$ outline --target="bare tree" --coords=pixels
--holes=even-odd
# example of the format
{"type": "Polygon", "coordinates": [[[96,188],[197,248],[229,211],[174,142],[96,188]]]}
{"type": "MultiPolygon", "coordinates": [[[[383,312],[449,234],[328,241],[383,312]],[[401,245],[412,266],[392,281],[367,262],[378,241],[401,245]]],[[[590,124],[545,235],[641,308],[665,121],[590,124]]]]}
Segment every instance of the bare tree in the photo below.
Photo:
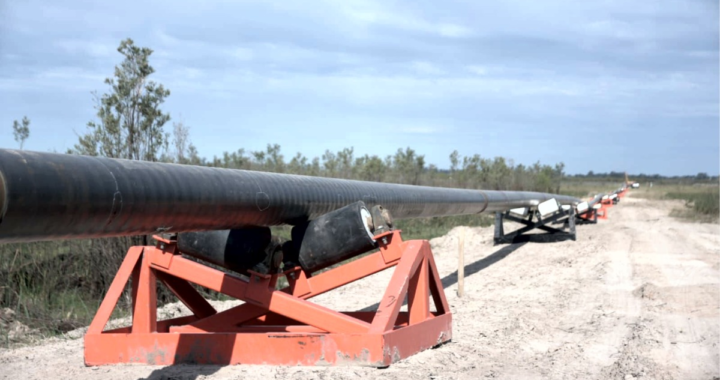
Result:
{"type": "Polygon", "coordinates": [[[187,162],[189,143],[189,127],[185,126],[183,122],[173,123],[173,145],[175,149],[175,162],[183,164],[187,162]]]}
{"type": "Polygon", "coordinates": [[[22,150],[24,143],[29,136],[30,131],[29,130],[30,121],[25,115],[20,123],[16,120],[13,121],[13,132],[15,141],[20,144],[20,150],[22,150]]]}

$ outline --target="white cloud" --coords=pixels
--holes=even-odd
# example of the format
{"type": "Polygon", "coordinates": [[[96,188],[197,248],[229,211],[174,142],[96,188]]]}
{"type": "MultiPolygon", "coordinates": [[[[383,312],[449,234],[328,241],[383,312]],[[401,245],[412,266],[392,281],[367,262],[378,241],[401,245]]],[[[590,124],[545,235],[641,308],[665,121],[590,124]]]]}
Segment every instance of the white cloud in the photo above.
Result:
{"type": "Polygon", "coordinates": [[[434,76],[441,75],[445,73],[444,71],[433,64],[428,62],[421,62],[417,61],[411,63],[411,67],[414,72],[423,76],[434,76]]]}
{"type": "Polygon", "coordinates": [[[107,58],[117,53],[117,43],[112,44],[93,41],[87,41],[75,39],[70,40],[60,40],[55,42],[55,46],[65,51],[66,53],[75,55],[82,54],[97,58],[107,58]]]}
{"type": "Polygon", "coordinates": [[[469,65],[471,66],[466,66],[466,69],[470,72],[477,75],[482,76],[486,75],[488,74],[488,70],[486,67],[474,65],[469,65]]]}
{"type": "Polygon", "coordinates": [[[202,78],[206,76],[206,71],[191,67],[181,67],[173,71],[173,77],[180,77],[193,80],[202,78]]]}
{"type": "Polygon", "coordinates": [[[238,47],[231,50],[230,54],[235,58],[241,61],[248,61],[252,60],[255,56],[254,50],[247,48],[238,47]]]}
{"type": "Polygon", "coordinates": [[[404,133],[413,134],[433,134],[443,132],[446,128],[439,126],[423,126],[418,125],[414,126],[409,126],[401,127],[397,128],[397,130],[404,133]]]}
{"type": "Polygon", "coordinates": [[[8,91],[41,91],[45,89],[57,89],[72,92],[87,92],[102,86],[106,76],[96,72],[89,71],[79,67],[57,67],[27,74],[26,76],[17,78],[4,78],[0,77],[0,89],[8,91]]]}
{"type": "Polygon", "coordinates": [[[8,94],[5,109],[34,106],[39,114],[59,103],[27,102],[23,92],[73,94],[87,107],[88,90],[107,90],[103,82],[122,58],[115,50],[121,38],[130,37],[154,50],[151,61],[157,72],[151,77],[174,92],[167,103],[168,111],[199,115],[207,111],[207,102],[218,108],[200,118],[206,125],[220,125],[231,115],[255,114],[255,124],[277,117],[273,128],[282,129],[318,114],[317,126],[367,117],[366,124],[393,129],[409,138],[436,140],[447,126],[503,124],[518,128],[557,128],[565,117],[568,124],[614,123],[612,116],[638,125],[668,115],[662,122],[680,128],[707,122],[679,118],[717,116],[717,5],[698,2],[663,0],[633,4],[615,0],[588,3],[549,0],[544,2],[450,2],[446,3],[366,1],[351,0],[310,5],[291,2],[213,2],[200,5],[130,2],[99,6],[31,0],[11,4],[8,22],[0,25],[0,88],[8,94]]]}
{"type": "Polygon", "coordinates": [[[446,37],[460,38],[461,37],[468,37],[472,35],[472,29],[460,25],[452,24],[441,24],[437,26],[437,30],[440,35],[446,37]]]}
{"type": "Polygon", "coordinates": [[[429,33],[450,38],[460,38],[467,37],[473,34],[472,29],[456,23],[447,23],[430,20],[419,12],[411,12],[409,8],[394,7],[386,2],[364,2],[360,3],[351,1],[347,3],[339,11],[355,23],[365,26],[375,25],[395,28],[403,30],[429,33]]]}

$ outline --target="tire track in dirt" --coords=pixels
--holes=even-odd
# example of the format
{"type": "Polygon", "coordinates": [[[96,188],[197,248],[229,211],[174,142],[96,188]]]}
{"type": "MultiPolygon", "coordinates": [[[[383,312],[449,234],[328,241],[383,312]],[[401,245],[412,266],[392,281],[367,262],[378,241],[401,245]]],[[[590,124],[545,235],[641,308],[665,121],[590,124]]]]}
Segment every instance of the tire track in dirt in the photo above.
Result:
{"type": "Polygon", "coordinates": [[[641,302],[640,316],[627,337],[621,357],[607,373],[616,378],[625,376],[659,378],[712,378],[717,375],[720,362],[717,345],[718,339],[718,309],[720,298],[717,291],[720,284],[717,268],[713,263],[718,260],[718,246],[701,243],[708,230],[716,230],[718,226],[712,225],[680,222],[668,216],[674,204],[631,199],[630,205],[637,206],[618,210],[618,217],[623,219],[623,231],[628,230],[633,239],[629,251],[635,278],[640,283],[634,294],[641,302]],[[635,212],[641,207],[642,213],[635,212]]]}

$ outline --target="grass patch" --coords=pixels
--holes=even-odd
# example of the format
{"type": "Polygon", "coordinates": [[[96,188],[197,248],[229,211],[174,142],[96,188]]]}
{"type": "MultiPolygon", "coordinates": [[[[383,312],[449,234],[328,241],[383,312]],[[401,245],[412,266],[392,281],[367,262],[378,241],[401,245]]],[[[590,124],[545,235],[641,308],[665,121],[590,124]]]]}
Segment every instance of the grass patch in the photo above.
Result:
{"type": "Polygon", "coordinates": [[[620,188],[621,183],[602,181],[586,181],[584,182],[576,181],[563,183],[559,193],[563,195],[567,195],[579,198],[584,200],[593,197],[599,193],[606,193],[614,191],[620,188]]]}
{"type": "Polygon", "coordinates": [[[669,192],[665,195],[667,199],[673,199],[684,200],[687,206],[693,210],[696,213],[701,215],[716,216],[720,213],[720,191],[716,188],[706,192],[669,192]]]}
{"type": "Polygon", "coordinates": [[[684,200],[685,204],[683,209],[675,209],[670,215],[685,219],[701,222],[712,222],[717,223],[720,219],[718,216],[720,213],[720,192],[717,187],[706,192],[699,192],[693,191],[687,192],[678,191],[668,192],[664,198],[669,199],[684,200]]]}
{"type": "Polygon", "coordinates": [[[684,201],[684,207],[680,209],[676,209],[670,214],[672,216],[688,220],[703,222],[718,222],[720,213],[720,187],[717,183],[710,185],[672,185],[658,186],[633,191],[634,196],[652,200],[660,200],[667,199],[684,201]]]}
{"type": "Polygon", "coordinates": [[[395,228],[402,231],[403,240],[423,239],[428,240],[445,235],[453,228],[457,226],[482,227],[490,226],[494,223],[493,215],[468,215],[444,217],[419,218],[415,219],[399,220],[395,222],[395,228]]]}

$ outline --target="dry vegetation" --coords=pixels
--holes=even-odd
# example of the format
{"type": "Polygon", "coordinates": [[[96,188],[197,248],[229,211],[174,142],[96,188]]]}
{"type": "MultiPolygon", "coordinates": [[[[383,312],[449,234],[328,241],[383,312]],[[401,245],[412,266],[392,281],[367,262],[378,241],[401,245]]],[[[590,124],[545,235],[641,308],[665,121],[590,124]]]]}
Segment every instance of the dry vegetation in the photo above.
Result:
{"type": "Polygon", "coordinates": [[[682,204],[674,208],[672,214],[673,216],[693,221],[718,223],[720,220],[720,188],[717,183],[714,184],[696,184],[692,185],[674,184],[658,185],[651,188],[647,187],[637,190],[635,196],[653,200],[661,200],[661,199],[682,201],[682,204]]]}

